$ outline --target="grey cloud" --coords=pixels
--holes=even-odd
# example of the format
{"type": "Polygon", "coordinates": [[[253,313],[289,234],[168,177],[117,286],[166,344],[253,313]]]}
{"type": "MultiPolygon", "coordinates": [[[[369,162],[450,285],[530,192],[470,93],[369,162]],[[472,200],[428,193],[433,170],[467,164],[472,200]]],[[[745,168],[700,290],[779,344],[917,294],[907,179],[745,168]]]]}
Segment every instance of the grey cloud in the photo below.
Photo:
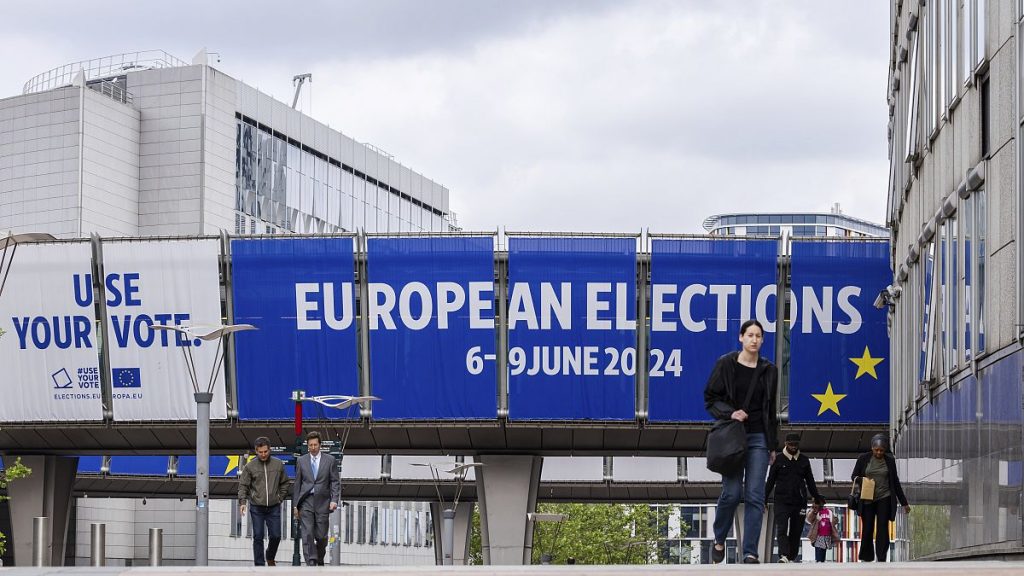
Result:
{"type": "Polygon", "coordinates": [[[290,102],[292,73],[313,71],[312,114],[360,141],[369,141],[395,155],[402,162],[449,187],[462,224],[470,229],[635,230],[645,227],[667,232],[697,232],[705,215],[737,211],[825,210],[837,200],[850,215],[881,221],[887,175],[885,86],[888,56],[888,8],[885,3],[832,0],[752,1],[474,1],[468,0],[280,3],[188,1],[157,10],[149,3],[104,2],[10,5],[0,23],[0,48],[10,45],[27,56],[3,66],[14,81],[0,96],[15,94],[26,77],[62,63],[127,50],[161,47],[187,60],[203,45],[222,54],[221,70],[290,102]]]}

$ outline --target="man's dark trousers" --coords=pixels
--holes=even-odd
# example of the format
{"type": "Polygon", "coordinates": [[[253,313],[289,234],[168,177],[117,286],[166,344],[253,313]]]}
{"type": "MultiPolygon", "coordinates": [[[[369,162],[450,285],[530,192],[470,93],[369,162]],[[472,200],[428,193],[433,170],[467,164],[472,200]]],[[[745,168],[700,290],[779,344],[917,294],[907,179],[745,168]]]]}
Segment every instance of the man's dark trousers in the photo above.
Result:
{"type": "Polygon", "coordinates": [[[775,525],[780,559],[783,555],[791,561],[795,561],[799,555],[804,518],[799,507],[782,504],[776,504],[775,519],[775,525]]]}
{"type": "Polygon", "coordinates": [[[266,506],[250,504],[250,517],[252,528],[254,559],[255,566],[264,566],[267,560],[274,561],[281,537],[281,526],[280,505],[274,506],[266,506]],[[263,543],[265,528],[269,536],[269,541],[264,555],[263,543]]]}

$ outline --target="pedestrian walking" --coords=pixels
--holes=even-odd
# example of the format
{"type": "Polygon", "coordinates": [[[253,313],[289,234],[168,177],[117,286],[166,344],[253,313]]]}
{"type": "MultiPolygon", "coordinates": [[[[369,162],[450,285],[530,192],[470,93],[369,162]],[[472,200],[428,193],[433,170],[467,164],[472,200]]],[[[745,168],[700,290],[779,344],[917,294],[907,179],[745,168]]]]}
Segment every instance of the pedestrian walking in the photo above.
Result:
{"type": "Polygon", "coordinates": [[[902,505],[904,512],[909,513],[911,509],[903,490],[898,476],[894,457],[889,452],[889,441],[885,434],[876,434],[871,441],[871,450],[858,458],[852,474],[853,482],[866,478],[874,482],[873,495],[868,499],[862,490],[859,508],[862,523],[860,551],[858,557],[863,562],[885,562],[889,551],[889,522],[895,518],[897,504],[902,505]]]}
{"type": "Polygon", "coordinates": [[[242,468],[239,478],[238,496],[241,516],[245,516],[248,507],[251,514],[250,519],[252,531],[254,564],[258,566],[266,565],[274,566],[276,554],[281,538],[281,522],[280,505],[287,496],[289,480],[283,462],[270,455],[270,447],[268,438],[260,437],[255,440],[254,446],[256,457],[248,460],[242,468]],[[267,548],[264,552],[263,543],[265,532],[268,536],[267,548]]]}
{"type": "Polygon", "coordinates": [[[304,555],[308,566],[323,566],[326,552],[329,516],[338,506],[340,499],[340,480],[335,469],[335,458],[329,454],[322,454],[320,434],[314,431],[307,434],[307,454],[302,455],[297,461],[293,497],[294,514],[300,521],[302,535],[304,555]]]}
{"type": "Polygon", "coordinates": [[[777,455],[769,470],[765,491],[768,496],[774,493],[775,515],[774,520],[778,542],[779,563],[796,562],[800,550],[805,508],[809,497],[820,498],[814,479],[809,458],[800,453],[800,435],[796,433],[786,434],[784,447],[777,455]]]}
{"type": "Polygon", "coordinates": [[[838,518],[831,510],[826,507],[824,498],[817,496],[807,513],[806,522],[811,526],[808,534],[808,538],[812,544],[815,552],[815,561],[819,563],[825,562],[828,549],[839,541],[839,535],[838,518]]]}
{"type": "Polygon", "coordinates": [[[721,494],[718,501],[714,529],[715,542],[712,547],[712,563],[721,563],[725,557],[725,544],[738,506],[742,500],[746,505],[743,523],[742,546],[743,563],[760,564],[757,546],[759,541],[765,501],[765,476],[769,466],[774,461],[778,427],[776,404],[777,368],[769,361],[759,355],[764,337],[763,326],[756,320],[748,320],[742,324],[739,333],[740,351],[728,353],[717,360],[704,391],[705,409],[719,422],[732,420],[742,423],[747,447],[737,469],[723,473],[721,494]]]}

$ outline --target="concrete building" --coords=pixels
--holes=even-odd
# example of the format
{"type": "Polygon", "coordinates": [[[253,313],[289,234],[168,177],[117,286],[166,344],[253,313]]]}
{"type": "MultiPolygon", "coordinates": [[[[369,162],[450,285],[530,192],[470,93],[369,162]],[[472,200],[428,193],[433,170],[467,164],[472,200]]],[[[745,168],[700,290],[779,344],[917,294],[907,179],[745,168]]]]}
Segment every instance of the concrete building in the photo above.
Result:
{"type": "Polygon", "coordinates": [[[26,83],[23,94],[0,99],[0,232],[48,232],[59,238],[87,236],[147,236],[215,234],[222,230],[237,233],[328,233],[364,229],[368,232],[447,231],[452,223],[448,189],[397,162],[391,155],[359,142],[241,82],[210,65],[204,50],[190,64],[159,50],[119,55],[64,65],[34,77],[26,83]]]}
{"type": "MultiPolygon", "coordinates": [[[[97,234],[107,237],[218,234],[338,233],[347,231],[386,232],[447,231],[455,225],[446,188],[396,161],[391,155],[333,129],[213,67],[203,50],[189,63],[159,50],[118,55],[59,66],[27,81],[23,94],[0,99],[0,233],[46,232],[63,239],[97,234]]],[[[87,563],[89,524],[107,521],[110,560],[124,565],[146,557],[146,526],[166,526],[167,559],[171,562],[194,558],[193,503],[149,498],[148,502],[138,499],[76,501],[77,547],[67,547],[69,562],[87,563]]],[[[347,516],[358,510],[367,516],[341,536],[346,564],[431,564],[434,558],[428,505],[352,503],[347,516]],[[409,515],[416,516],[421,536],[396,543],[387,523],[391,518],[415,534],[409,515]],[[382,532],[378,535],[378,510],[389,510],[381,515],[382,532]],[[398,546],[384,550],[380,543],[398,546]]],[[[245,523],[229,500],[213,502],[211,556],[213,563],[251,563],[251,543],[239,531],[245,523]]]]}
{"type": "Polygon", "coordinates": [[[1024,551],[1022,536],[1022,342],[1024,319],[1021,275],[1023,251],[1017,241],[1022,230],[1021,178],[1022,60],[1020,56],[1024,9],[1017,0],[931,0],[913,3],[894,0],[891,4],[888,98],[890,172],[886,221],[892,231],[893,284],[879,296],[878,305],[889,305],[892,316],[891,336],[892,426],[894,446],[913,511],[907,524],[913,558],[986,557],[1020,556],[1024,551]]]}
{"type": "Polygon", "coordinates": [[[711,236],[738,236],[755,235],[797,237],[886,237],[890,234],[884,226],[843,214],[837,202],[829,213],[733,213],[710,216],[704,220],[703,227],[711,236]]]}

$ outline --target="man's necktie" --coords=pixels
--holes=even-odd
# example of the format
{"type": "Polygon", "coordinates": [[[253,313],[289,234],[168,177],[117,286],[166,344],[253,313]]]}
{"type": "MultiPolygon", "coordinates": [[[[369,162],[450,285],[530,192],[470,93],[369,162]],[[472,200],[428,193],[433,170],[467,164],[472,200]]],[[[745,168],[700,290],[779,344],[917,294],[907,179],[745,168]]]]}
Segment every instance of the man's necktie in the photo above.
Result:
{"type": "Polygon", "coordinates": [[[311,459],[313,476],[314,482],[316,478],[318,473],[318,459],[312,458],[311,459]]]}

